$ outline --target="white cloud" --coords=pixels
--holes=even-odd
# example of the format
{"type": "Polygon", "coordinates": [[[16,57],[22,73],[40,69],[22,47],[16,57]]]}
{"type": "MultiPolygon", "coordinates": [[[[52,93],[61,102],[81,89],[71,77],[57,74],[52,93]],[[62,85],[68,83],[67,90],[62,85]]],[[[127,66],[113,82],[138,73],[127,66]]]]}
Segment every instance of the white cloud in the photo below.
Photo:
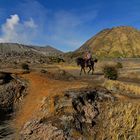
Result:
{"type": "Polygon", "coordinates": [[[12,15],[11,14],[10,18],[7,18],[5,23],[1,26],[1,30],[2,34],[0,37],[0,42],[9,42],[26,43],[30,43],[30,42],[34,37],[36,33],[36,29],[37,25],[35,24],[33,19],[31,18],[30,20],[26,21],[25,21],[22,23],[21,24],[20,17],[16,14],[12,15]]]}
{"type": "Polygon", "coordinates": [[[37,26],[32,18],[31,17],[29,21],[25,21],[24,23],[26,27],[32,28],[36,28],[37,26]]]}
{"type": "Polygon", "coordinates": [[[15,15],[11,15],[10,18],[7,19],[5,25],[4,24],[3,29],[10,30],[14,30],[14,27],[19,24],[19,20],[20,20],[18,15],[16,13],[15,15]]]}

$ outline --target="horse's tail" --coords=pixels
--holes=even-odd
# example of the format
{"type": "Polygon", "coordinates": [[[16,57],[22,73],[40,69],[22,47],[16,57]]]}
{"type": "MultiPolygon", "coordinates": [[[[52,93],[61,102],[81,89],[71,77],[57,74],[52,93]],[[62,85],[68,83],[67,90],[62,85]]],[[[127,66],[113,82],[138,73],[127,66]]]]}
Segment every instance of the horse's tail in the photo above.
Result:
{"type": "Polygon", "coordinates": [[[94,58],[96,59],[91,59],[90,63],[92,67],[93,65],[94,67],[94,64],[98,62],[98,59],[94,58]]]}
{"type": "Polygon", "coordinates": [[[94,62],[97,63],[98,61],[99,60],[95,58],[94,62]]]}

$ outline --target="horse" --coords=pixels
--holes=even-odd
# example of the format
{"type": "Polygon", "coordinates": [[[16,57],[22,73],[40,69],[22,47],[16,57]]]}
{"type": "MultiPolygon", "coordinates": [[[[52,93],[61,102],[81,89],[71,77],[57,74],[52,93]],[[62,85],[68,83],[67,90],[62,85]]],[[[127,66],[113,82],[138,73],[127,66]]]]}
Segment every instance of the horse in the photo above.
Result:
{"type": "Polygon", "coordinates": [[[76,59],[77,65],[81,67],[80,74],[81,76],[83,70],[85,75],[86,73],[86,72],[85,68],[88,67],[89,69],[88,73],[89,75],[90,71],[92,71],[92,75],[93,75],[94,69],[94,64],[97,63],[98,60],[96,59],[93,60],[92,58],[87,65],[86,67],[86,60],[84,58],[80,57],[76,59]]]}

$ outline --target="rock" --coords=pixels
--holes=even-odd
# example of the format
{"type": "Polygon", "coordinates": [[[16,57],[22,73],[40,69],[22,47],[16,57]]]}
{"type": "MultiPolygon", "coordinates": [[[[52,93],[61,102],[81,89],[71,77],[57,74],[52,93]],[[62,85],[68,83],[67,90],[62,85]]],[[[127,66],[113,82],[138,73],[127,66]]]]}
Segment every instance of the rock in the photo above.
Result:
{"type": "Polygon", "coordinates": [[[3,79],[0,79],[0,85],[3,85],[5,82],[3,79]]]}
{"type": "Polygon", "coordinates": [[[54,125],[53,127],[51,123],[50,125],[50,123],[46,125],[46,124],[39,123],[41,122],[38,120],[34,120],[30,122],[29,121],[27,125],[26,123],[23,129],[24,130],[20,132],[20,140],[28,140],[33,139],[48,140],[65,140],[65,138],[62,130],[57,129],[54,125]]]}
{"type": "MultiPolygon", "coordinates": [[[[12,79],[11,76],[8,80],[7,78],[5,82],[5,78],[4,81],[3,85],[0,86],[0,111],[6,111],[6,112],[10,110],[12,110],[16,108],[16,104],[20,101],[23,96],[25,96],[26,92],[26,88],[27,88],[25,84],[24,84],[20,81],[16,80],[18,79],[12,79]],[[8,82],[8,81],[11,77],[12,80],[8,82]],[[9,83],[4,83],[7,82],[9,83]]],[[[7,74],[6,77],[8,77],[7,74]]]]}
{"type": "Polygon", "coordinates": [[[100,102],[102,102],[104,98],[110,100],[112,100],[113,96],[109,92],[109,91],[104,89],[100,89],[100,91],[98,94],[98,89],[93,89],[89,88],[91,89],[85,89],[68,91],[64,93],[64,96],[55,96],[53,99],[54,108],[54,112],[49,113],[50,105],[50,101],[51,99],[45,96],[41,102],[41,107],[40,114],[45,114],[40,119],[38,118],[34,120],[33,119],[29,122],[26,124],[24,126],[21,130],[20,137],[21,135],[21,140],[37,139],[46,140],[57,140],[57,139],[61,140],[65,139],[72,140],[83,140],[88,139],[88,135],[94,137],[96,134],[94,130],[96,126],[99,114],[100,114],[100,102]]]}

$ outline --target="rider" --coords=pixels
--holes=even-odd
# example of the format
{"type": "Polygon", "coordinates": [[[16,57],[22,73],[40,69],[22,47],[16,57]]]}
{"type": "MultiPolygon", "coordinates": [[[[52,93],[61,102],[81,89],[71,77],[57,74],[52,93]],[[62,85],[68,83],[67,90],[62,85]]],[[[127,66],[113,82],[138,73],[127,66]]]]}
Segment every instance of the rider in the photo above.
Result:
{"type": "Polygon", "coordinates": [[[86,51],[85,56],[84,57],[86,62],[86,66],[89,66],[87,65],[91,62],[92,56],[90,51],[86,51]]]}

